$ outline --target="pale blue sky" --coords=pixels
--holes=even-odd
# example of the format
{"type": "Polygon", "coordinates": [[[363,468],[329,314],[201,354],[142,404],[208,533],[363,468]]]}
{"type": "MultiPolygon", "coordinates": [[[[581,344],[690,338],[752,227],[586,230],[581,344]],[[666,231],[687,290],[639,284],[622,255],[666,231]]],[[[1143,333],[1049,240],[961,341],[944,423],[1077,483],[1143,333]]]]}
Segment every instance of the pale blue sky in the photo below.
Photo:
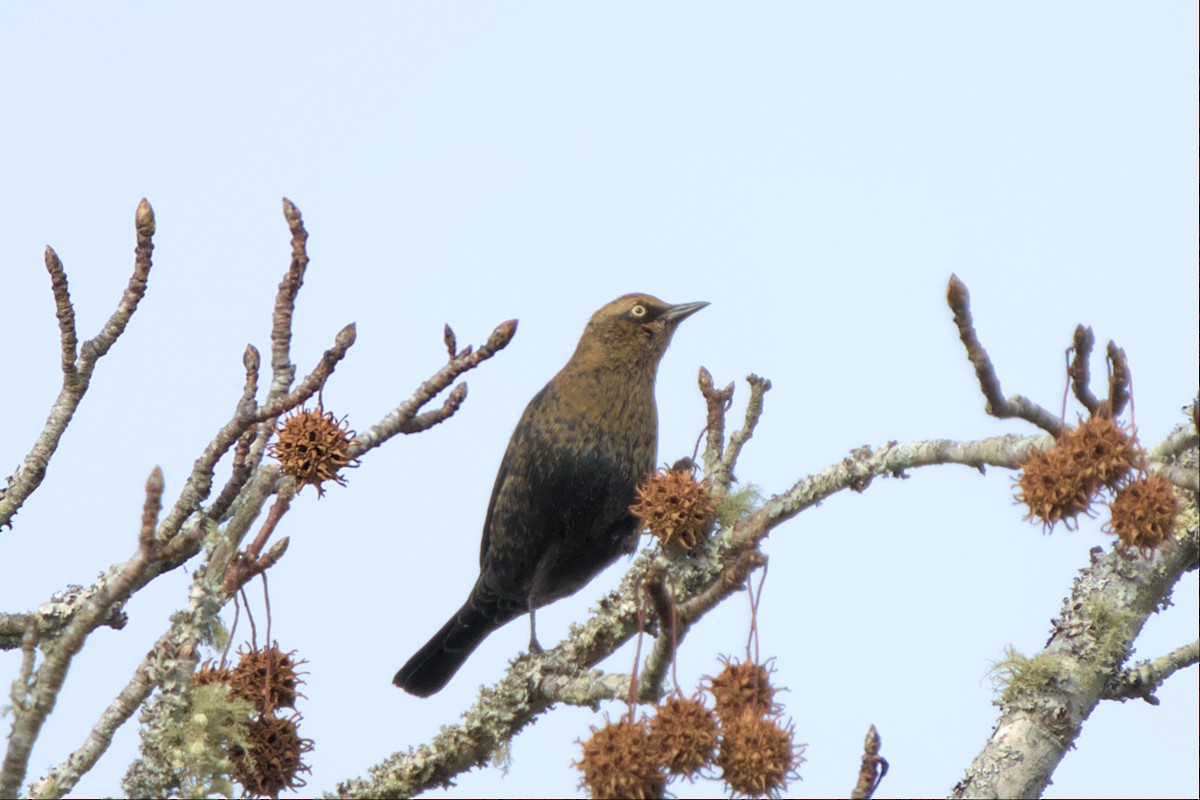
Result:
{"type": "MultiPolygon", "coordinates": [[[[323,395],[327,406],[361,429],[376,421],[443,361],[442,323],[476,345],[503,319],[522,321],[511,348],[469,376],[470,398],[452,422],[373,452],[343,489],[300,497],[282,527],[292,547],[270,577],[274,636],[309,660],[302,732],[316,740],[309,790],[320,792],[449,723],[526,643],[523,622],[492,635],[443,693],[421,701],[391,687],[391,675],[463,600],[474,578],[480,528],[499,457],[523,405],[566,360],[590,312],[625,291],[713,304],[683,325],[659,372],[660,462],[689,453],[705,417],[694,378],[703,363],[721,384],[756,371],[775,383],[737,476],[775,493],[865,443],[1033,432],[1026,423],[989,419],[943,299],[952,270],[970,286],[976,322],[1007,390],[1058,407],[1064,351],[1077,322],[1124,347],[1132,364],[1138,426],[1148,445],[1162,439],[1196,391],[1196,4],[905,3],[236,5],[9,5],[0,12],[0,321],[6,339],[0,474],[9,474],[32,442],[58,389],[58,336],[41,250],[53,244],[68,269],[82,337],[110,314],[132,266],[134,206],[145,195],[159,219],[150,291],[124,337],[103,363],[42,487],[0,539],[0,609],[22,610],[132,554],[146,474],[161,464],[170,495],[240,395],[244,344],[268,348],[270,305],[290,252],[279,197],[296,201],[309,227],[312,264],[298,304],[294,356],[303,369],[353,320],[359,340],[323,395]]],[[[1044,537],[1012,502],[1012,476],[945,466],[827,502],[774,532],[760,628],[808,759],[790,793],[817,797],[850,791],[868,724],[877,724],[892,767],[880,795],[945,794],[985,741],[996,715],[987,671],[1008,644],[1035,653],[1090,547],[1110,544],[1097,521],[1044,537]]],[[[1161,689],[1162,706],[1102,704],[1061,766],[1046,796],[1187,796],[1196,793],[1197,679],[1194,667],[1161,689]]],[[[124,632],[101,631],[77,662],[31,763],[31,779],[72,751],[180,605],[188,577],[178,571],[136,597],[124,632]]],[[[575,742],[599,716],[572,708],[552,713],[515,740],[508,777],[495,768],[464,775],[451,795],[559,795],[576,791],[575,742]]],[[[687,638],[679,673],[688,688],[746,641],[747,606],[735,599],[687,638]]],[[[1149,623],[1134,658],[1155,657],[1196,637],[1196,574],[1178,586],[1172,607],[1149,623]]],[[[553,644],[620,575],[619,568],[538,616],[543,643],[553,644]]],[[[78,794],[114,794],[138,741],[130,724],[78,794]]],[[[712,795],[717,784],[683,785],[679,796],[712,795]]],[[[0,654],[0,676],[16,676],[17,658],[0,654]]],[[[624,651],[608,666],[625,672],[633,655],[624,651]]]]}

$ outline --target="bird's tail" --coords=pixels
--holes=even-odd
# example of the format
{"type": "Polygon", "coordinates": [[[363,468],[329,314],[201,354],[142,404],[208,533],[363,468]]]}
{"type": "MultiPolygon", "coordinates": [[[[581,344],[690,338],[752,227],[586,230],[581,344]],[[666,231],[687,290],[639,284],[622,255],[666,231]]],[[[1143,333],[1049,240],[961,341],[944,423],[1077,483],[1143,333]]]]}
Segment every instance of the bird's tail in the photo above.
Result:
{"type": "Polygon", "coordinates": [[[501,602],[481,603],[476,590],[468,600],[449,620],[395,675],[392,683],[413,695],[427,697],[441,690],[452,678],[475,649],[490,633],[520,614],[524,609],[519,605],[501,602]]]}

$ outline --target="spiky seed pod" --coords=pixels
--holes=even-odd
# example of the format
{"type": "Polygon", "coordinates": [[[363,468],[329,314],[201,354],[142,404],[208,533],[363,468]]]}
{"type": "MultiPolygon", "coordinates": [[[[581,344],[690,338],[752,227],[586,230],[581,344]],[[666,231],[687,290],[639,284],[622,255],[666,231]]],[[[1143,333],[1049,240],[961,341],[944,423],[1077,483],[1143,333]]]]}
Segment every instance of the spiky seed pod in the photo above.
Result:
{"type": "Polygon", "coordinates": [[[770,670],[767,666],[750,661],[741,664],[723,656],[724,669],[718,676],[709,679],[709,690],[713,695],[716,712],[722,722],[737,718],[743,709],[749,708],[759,715],[764,716],[779,713],[779,706],[773,701],[776,690],[770,683],[770,670]]]}
{"type": "Polygon", "coordinates": [[[1179,508],[1178,498],[1170,482],[1159,474],[1133,480],[1118,490],[1110,505],[1111,519],[1104,529],[1118,537],[1124,547],[1136,547],[1145,553],[1159,546],[1170,534],[1174,527],[1179,508]]]}
{"type": "Polygon", "coordinates": [[[232,670],[228,667],[216,666],[210,660],[203,663],[195,672],[192,681],[194,687],[217,683],[231,684],[232,670]]]}
{"type": "Polygon", "coordinates": [[[670,774],[690,777],[712,762],[716,754],[719,731],[717,720],[713,712],[705,706],[700,697],[682,698],[673,696],[659,707],[655,715],[650,721],[650,737],[652,744],[659,752],[659,759],[670,774]]]}
{"type": "Polygon", "coordinates": [[[736,795],[751,797],[778,797],[787,786],[789,780],[796,777],[796,770],[803,761],[802,749],[794,746],[792,725],[783,726],[777,718],[761,716],[752,709],[746,708],[733,719],[722,724],[722,738],[716,762],[722,771],[722,777],[736,795]]]}
{"type": "Polygon", "coordinates": [[[277,439],[269,448],[270,455],[279,460],[282,472],[295,478],[301,488],[307,484],[315,485],[319,496],[324,495],[323,483],[330,480],[344,486],[347,480],[339,474],[340,469],[358,467],[358,461],[349,457],[349,445],[356,435],[348,426],[345,418],[339,420],[320,406],[316,409],[299,409],[284,419],[276,429],[277,439]]]}
{"type": "Polygon", "coordinates": [[[609,721],[600,729],[591,726],[592,735],[583,745],[583,758],[573,764],[583,773],[580,786],[586,789],[593,798],[628,798],[640,800],[662,797],[666,786],[666,775],[649,740],[649,727],[644,717],[638,720],[623,719],[615,723],[609,721]]]}
{"type": "Polygon", "coordinates": [[[279,650],[277,642],[272,645],[262,650],[253,649],[239,654],[239,662],[233,670],[229,683],[236,694],[253,703],[260,713],[269,714],[281,707],[295,707],[296,698],[300,695],[297,687],[303,683],[296,668],[305,661],[294,659],[295,651],[284,653],[279,650]]]}
{"type": "Polygon", "coordinates": [[[711,492],[711,484],[707,479],[697,482],[692,475],[689,460],[683,468],[662,469],[636,487],[636,500],[630,510],[637,518],[641,527],[648,529],[664,546],[684,550],[694,549],[710,531],[715,514],[715,506],[711,492]]]}
{"type": "Polygon", "coordinates": [[[1025,518],[1031,520],[1040,520],[1048,531],[1058,522],[1063,521],[1068,527],[1078,514],[1088,512],[1091,501],[1092,488],[1080,480],[1080,475],[1074,469],[1070,456],[1057,445],[1048,451],[1035,451],[1023,468],[1018,480],[1017,500],[1025,504],[1029,510],[1025,518]]]}
{"type": "Polygon", "coordinates": [[[1082,422],[1075,428],[1064,432],[1050,451],[1035,451],[1024,467],[1018,480],[1019,488],[1017,499],[1029,507],[1026,519],[1039,519],[1048,530],[1060,521],[1069,526],[1078,514],[1089,512],[1092,499],[1101,488],[1116,489],[1127,479],[1138,457],[1136,440],[1110,418],[1098,416],[1082,422]]]}
{"type": "Polygon", "coordinates": [[[1066,453],[1068,461],[1076,474],[1076,480],[1092,494],[1102,486],[1114,491],[1126,480],[1132,470],[1138,455],[1135,440],[1110,417],[1097,416],[1080,423],[1076,428],[1066,433],[1056,446],[1066,453]]]}
{"type": "Polygon", "coordinates": [[[249,754],[242,747],[235,747],[231,754],[234,768],[232,777],[252,795],[276,797],[285,789],[297,789],[306,785],[298,773],[311,771],[302,761],[303,755],[313,749],[313,741],[299,737],[297,725],[298,713],[288,718],[272,715],[261,715],[250,723],[248,739],[250,743],[249,754]]]}

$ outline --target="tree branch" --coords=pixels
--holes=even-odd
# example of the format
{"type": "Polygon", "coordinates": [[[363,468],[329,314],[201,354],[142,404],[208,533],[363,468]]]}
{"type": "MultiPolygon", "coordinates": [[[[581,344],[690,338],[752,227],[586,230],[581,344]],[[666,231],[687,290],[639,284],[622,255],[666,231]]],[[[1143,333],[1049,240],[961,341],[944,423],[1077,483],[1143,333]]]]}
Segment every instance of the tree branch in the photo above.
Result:
{"type": "Polygon", "coordinates": [[[458,409],[466,395],[465,384],[455,388],[441,409],[419,414],[422,408],[451,384],[459,375],[474,368],[507,346],[517,329],[517,320],[509,320],[496,327],[485,344],[475,351],[469,347],[451,358],[444,366],[415,390],[411,397],[403,402],[376,424],[356,436],[350,446],[349,456],[356,459],[398,434],[419,432],[447,419],[458,409]]]}
{"type": "Polygon", "coordinates": [[[870,800],[889,768],[888,761],[878,754],[881,748],[881,738],[873,723],[869,728],[864,743],[864,751],[856,784],[850,796],[852,800],[870,800]]]}
{"type": "MultiPolygon", "coordinates": [[[[89,590],[76,587],[32,614],[0,615],[0,647],[21,647],[26,655],[20,678],[14,685],[14,723],[0,774],[0,796],[17,795],[32,747],[56,700],[71,661],[96,626],[124,626],[123,602],[157,576],[196,555],[207,537],[211,544],[208,561],[195,570],[187,611],[174,614],[171,625],[73,754],[30,788],[37,796],[63,796],[108,748],[115,731],[144,706],[143,757],[132,766],[124,784],[131,794],[149,796],[171,792],[172,767],[154,738],[169,728],[171,715],[186,709],[185,691],[198,661],[199,644],[212,641],[220,609],[249,580],[274,565],[288,548],[286,536],[262,553],[294,496],[295,480],[281,477],[278,467],[261,463],[277,417],[318,393],[355,341],[355,325],[345,326],[310,374],[292,389],[296,370],[289,357],[295,301],[307,266],[306,234],[298,209],[285,199],[284,210],[292,235],[292,260],[276,296],[272,330],[272,383],[263,405],[256,404],[261,356],[249,345],[243,357],[247,377],[234,413],[203,450],[173,506],[162,520],[164,480],[157,466],[148,477],[135,555],[123,564],[112,566],[89,590]],[[200,505],[209,495],[217,462],[235,447],[231,476],[206,512],[200,505]],[[272,494],[277,498],[257,537],[244,554],[239,545],[272,494]],[[46,656],[36,671],[34,653],[39,642],[46,656]],[[149,700],[156,686],[164,691],[149,700]]],[[[51,249],[47,253],[64,354],[64,389],[44,433],[1,500],[8,520],[41,479],[31,480],[39,464],[42,472],[85,389],[95,363],[119,337],[144,293],[152,249],[153,216],[144,200],[138,209],[138,245],[134,274],[118,308],[95,339],[85,343],[75,359],[74,318],[63,268],[51,249]]],[[[515,320],[500,325],[478,352],[451,353],[451,360],[375,430],[377,445],[396,433],[421,431],[450,417],[465,399],[466,385],[455,386],[440,408],[420,413],[421,407],[464,373],[506,346],[516,329],[515,320]]],[[[561,686],[560,690],[581,699],[586,689],[561,686]]]]}
{"type": "Polygon", "coordinates": [[[974,328],[969,305],[969,293],[966,286],[956,275],[952,275],[948,284],[947,301],[954,314],[954,321],[959,330],[961,340],[966,348],[968,357],[974,368],[986,401],[985,408],[988,414],[1001,419],[1015,417],[1026,420],[1055,436],[1061,432],[1060,418],[1019,394],[1010,399],[1005,398],[994,368],[986,351],[980,342],[974,328]]]}
{"type": "Polygon", "coordinates": [[[1092,564],[1081,573],[1053,624],[1053,632],[1045,650],[1030,659],[1013,654],[1002,667],[1009,680],[1000,700],[1001,714],[989,740],[952,792],[951,797],[1038,797],[1045,790],[1056,767],[1079,735],[1083,723],[1106,693],[1106,689],[1150,614],[1156,610],[1166,592],[1195,561],[1200,550],[1195,529],[1175,531],[1172,547],[1160,548],[1158,555],[1147,559],[1134,550],[1116,548],[1105,554],[1099,547],[1092,549],[1092,564]]]}
{"type": "Polygon", "coordinates": [[[54,251],[48,247],[46,253],[46,266],[50,274],[60,332],[62,356],[63,383],[43,429],[28,454],[0,492],[0,530],[12,524],[12,519],[28,497],[39,487],[45,476],[48,464],[75,412],[87,391],[97,361],[108,352],[125,329],[145,292],[151,264],[152,242],[155,226],[153,211],[144,197],[138,205],[135,215],[137,241],[133,274],[115,310],[96,337],[82,345],[79,355],[75,356],[76,337],[74,312],[70,301],[65,270],[54,251]]]}
{"type": "Polygon", "coordinates": [[[1170,653],[1150,661],[1143,661],[1132,667],[1122,669],[1109,682],[1102,696],[1103,699],[1118,700],[1124,701],[1130,698],[1140,698],[1152,705],[1158,705],[1160,701],[1153,693],[1174,673],[1184,668],[1200,663],[1200,639],[1181,646],[1170,653]]]}
{"type": "MultiPolygon", "coordinates": [[[[28,683],[30,700],[26,707],[15,713],[7,750],[0,774],[0,797],[17,796],[27,768],[29,755],[45,721],[55,705],[69,666],[91,632],[101,625],[111,606],[124,603],[131,595],[160,574],[162,563],[175,556],[177,548],[199,548],[201,530],[197,528],[178,537],[177,542],[166,545],[139,534],[138,550],[127,562],[110,568],[98,581],[89,602],[79,608],[53,644],[44,648],[45,659],[28,683]]],[[[153,505],[148,498],[147,507],[153,505]]]]}
{"type": "MultiPolygon", "coordinates": [[[[97,589],[96,585],[84,590],[83,586],[73,585],[55,594],[35,611],[30,613],[0,614],[0,650],[19,649],[27,627],[32,623],[40,640],[53,640],[74,617],[78,610],[92,601],[97,589]]],[[[123,628],[128,620],[121,604],[109,605],[99,624],[119,630],[123,628]]]]}

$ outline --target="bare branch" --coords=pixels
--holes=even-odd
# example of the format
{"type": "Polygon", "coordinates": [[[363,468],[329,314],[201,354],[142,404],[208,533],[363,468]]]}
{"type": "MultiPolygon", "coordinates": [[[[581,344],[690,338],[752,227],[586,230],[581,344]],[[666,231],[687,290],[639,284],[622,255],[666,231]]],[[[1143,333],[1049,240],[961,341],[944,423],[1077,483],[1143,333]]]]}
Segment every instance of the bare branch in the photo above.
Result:
{"type": "Polygon", "coordinates": [[[420,432],[444,421],[453,415],[459,408],[465,400],[467,395],[467,384],[461,383],[453,388],[440,408],[421,413],[401,425],[401,432],[407,434],[420,432]]]}
{"type": "Polygon", "coordinates": [[[489,337],[488,341],[476,351],[466,348],[417,388],[409,399],[404,401],[375,425],[356,436],[350,447],[350,457],[357,458],[398,434],[419,432],[451,416],[457,409],[466,395],[465,383],[460,390],[456,387],[441,409],[417,415],[428,402],[453,383],[458,376],[490,358],[510,342],[517,329],[517,320],[509,320],[498,326],[489,337]]]}
{"type": "Polygon", "coordinates": [[[235,446],[230,476],[217,498],[212,502],[206,512],[206,516],[215,520],[223,520],[224,516],[254,472],[248,460],[250,449],[256,437],[258,428],[263,426],[263,422],[258,425],[246,430],[238,440],[235,446]]]}
{"type": "Polygon", "coordinates": [[[171,655],[178,653],[179,624],[175,622],[153,647],[136,669],[131,679],[103,713],[88,735],[84,743],[61,764],[49,770],[46,775],[31,785],[28,792],[30,796],[42,798],[57,798],[69,793],[81,777],[91,769],[111,744],[114,734],[148,698],[157,685],[163,663],[171,660],[171,655]]]}
{"type": "Polygon", "coordinates": [[[273,377],[268,396],[269,401],[287,392],[295,376],[296,370],[290,359],[290,349],[295,301],[302,284],[308,261],[306,246],[308,235],[304,227],[300,211],[289,199],[283,198],[284,215],[291,232],[292,259],[289,268],[278,288],[272,320],[271,347],[273,377]]]}
{"type": "Polygon", "coordinates": [[[708,370],[702,366],[698,375],[698,384],[706,405],[706,442],[702,458],[704,468],[702,473],[713,482],[715,496],[719,498],[728,492],[731,473],[724,476],[727,480],[723,483],[717,480],[725,445],[724,434],[725,421],[724,416],[731,403],[735,385],[730,383],[723,389],[715,389],[712,377],[708,370]]]}
{"type": "Polygon", "coordinates": [[[953,791],[951,797],[1038,797],[1045,789],[1054,770],[1075,741],[1084,722],[1104,696],[1110,677],[1117,671],[1150,614],[1157,609],[1165,593],[1196,560],[1200,550],[1195,529],[1176,531],[1174,546],[1162,548],[1152,559],[1118,547],[1105,554],[1099,547],[1092,549],[1092,564],[1081,573],[1053,625],[1053,633],[1044,651],[1031,658],[1012,656],[1006,670],[1009,680],[1000,700],[1001,715],[988,742],[953,791]]]}
{"type": "MultiPolygon", "coordinates": [[[[157,719],[178,705],[196,663],[199,643],[209,639],[219,609],[247,581],[275,565],[289,547],[286,536],[262,553],[295,493],[295,481],[280,477],[278,467],[260,464],[277,416],[305,402],[321,389],[355,340],[355,326],[346,325],[309,375],[290,391],[296,374],[289,355],[293,307],[308,261],[305,249],[307,236],[297,208],[285,199],[285,212],[292,234],[292,262],[277,294],[272,333],[273,383],[262,406],[256,404],[260,363],[258,351],[250,345],[243,356],[247,380],[233,415],[202,452],[171,511],[160,520],[164,486],[161,470],[155,468],[147,482],[136,553],[124,564],[113,566],[89,589],[76,591],[72,601],[30,614],[0,616],[0,645],[19,639],[28,656],[0,778],[0,796],[17,793],[27,767],[30,750],[55,702],[70,663],[95,627],[124,625],[123,602],[158,575],[196,555],[206,534],[216,538],[208,562],[195,571],[188,612],[172,617],[172,625],[97,723],[82,746],[31,789],[38,796],[60,796],[70,790],[108,747],[116,729],[147,703],[156,685],[165,691],[147,706],[148,717],[157,719]],[[206,515],[199,506],[210,493],[215,465],[235,445],[232,475],[206,515]],[[240,543],[272,493],[277,498],[257,537],[244,554],[237,553],[240,543]],[[35,671],[34,644],[40,641],[46,657],[35,671]],[[228,518],[223,530],[216,525],[228,518]]],[[[119,337],[144,293],[152,249],[153,215],[145,202],[138,209],[138,246],[134,276],[116,312],[94,340],[83,344],[77,364],[64,362],[64,407],[53,445],[81,397],[95,363],[119,337]]],[[[449,418],[464,401],[466,385],[454,386],[441,408],[419,413],[422,405],[452,383],[455,377],[488,358],[508,343],[517,327],[514,320],[499,326],[479,352],[453,352],[453,335],[447,328],[446,343],[452,359],[400,409],[398,432],[417,432],[449,418]]],[[[61,264],[50,250],[47,259],[59,314],[64,353],[73,348],[74,320],[61,264]]],[[[126,778],[126,786],[149,786],[160,765],[147,750],[126,778]]],[[[13,513],[31,489],[8,493],[13,513]]],[[[583,698],[582,690],[567,693],[583,698]]]]}
{"type": "MultiPolygon", "coordinates": [[[[727,489],[734,480],[733,472],[734,466],[743,446],[752,436],[763,410],[763,395],[772,388],[770,380],[751,374],[746,379],[750,386],[750,398],[747,405],[743,427],[730,435],[726,450],[720,461],[720,466],[713,480],[714,485],[721,484],[727,489]]],[[[732,397],[732,390],[728,390],[728,396],[732,397]]]]}
{"type": "MultiPolygon", "coordinates": [[[[643,663],[640,699],[646,702],[654,701],[660,696],[662,684],[667,671],[677,654],[677,650],[691,628],[703,615],[733,594],[744,589],[746,580],[752,572],[768,563],[766,558],[755,546],[739,551],[722,553],[720,547],[713,547],[704,557],[713,559],[711,563],[725,564],[714,573],[718,576],[713,578],[711,573],[699,578],[702,588],[693,590],[683,603],[672,597],[674,612],[674,641],[672,642],[670,617],[659,611],[660,633],[643,663]]],[[[689,583],[695,584],[695,575],[689,583]]]]}
{"type": "Polygon", "coordinates": [[[72,660],[82,647],[89,634],[100,626],[114,604],[124,603],[132,594],[160,574],[163,561],[172,556],[176,548],[199,547],[201,529],[197,528],[178,537],[171,548],[164,548],[152,539],[148,541],[139,536],[139,546],[135,555],[122,565],[111,567],[98,581],[88,602],[78,609],[52,646],[45,648],[46,657],[33,678],[30,688],[30,702],[24,713],[15,718],[0,776],[0,796],[17,796],[27,768],[29,755],[47,717],[53,709],[72,660]]]}
{"type": "Polygon", "coordinates": [[[80,371],[91,372],[91,365],[108,351],[124,331],[146,290],[148,277],[152,264],[151,256],[154,248],[152,240],[155,230],[155,220],[153,211],[146,199],[142,198],[135,212],[135,223],[137,239],[134,271],[116,309],[97,336],[82,345],[80,353],[80,371]]]}
{"type": "Polygon", "coordinates": [[[1170,653],[1150,661],[1143,661],[1132,667],[1120,670],[1108,684],[1101,698],[1124,701],[1130,698],[1140,698],[1152,705],[1159,705],[1160,701],[1154,694],[1167,678],[1182,669],[1200,663],[1200,639],[1181,646],[1170,653]]]}
{"type": "Polygon", "coordinates": [[[1175,428],[1163,441],[1148,449],[1146,456],[1149,461],[1162,461],[1179,456],[1183,453],[1200,445],[1200,435],[1193,425],[1180,425],[1175,428]]]}
{"type": "Polygon", "coordinates": [[[632,675],[620,673],[608,673],[598,670],[591,670],[577,676],[555,675],[546,675],[541,681],[540,690],[550,703],[561,703],[578,706],[586,706],[596,710],[601,702],[617,700],[623,701],[628,698],[632,675]]]}
{"type": "Polygon", "coordinates": [[[260,554],[267,541],[288,509],[295,494],[295,481],[290,478],[281,482],[276,498],[257,536],[244,553],[239,553],[226,569],[223,588],[226,597],[231,597],[254,576],[262,572],[277,561],[286,550],[286,539],[281,542],[284,546],[267,562],[266,557],[260,558],[260,554]]]}
{"type": "Polygon", "coordinates": [[[36,490],[45,477],[47,466],[75,412],[87,391],[97,360],[106,354],[124,330],[144,293],[151,265],[152,241],[154,230],[153,211],[143,197],[135,215],[137,242],[134,271],[116,309],[97,336],[82,345],[78,358],[74,357],[76,337],[74,314],[67,289],[66,273],[53,249],[47,248],[46,263],[51,278],[60,330],[64,378],[60,392],[52,406],[43,430],[21,464],[10,478],[7,486],[0,491],[0,529],[12,525],[12,519],[28,497],[36,490]]]}
{"type": "Polygon", "coordinates": [[[76,372],[77,344],[76,321],[70,297],[67,277],[62,264],[53,248],[47,246],[45,250],[45,263],[51,278],[57,318],[59,323],[62,357],[62,372],[67,379],[73,378],[76,372]]]}
{"type": "Polygon", "coordinates": [[[28,620],[21,641],[22,661],[17,682],[12,691],[13,710],[22,715],[28,711],[29,696],[36,659],[36,648],[40,641],[39,633],[36,625],[32,620],[28,620]]]}
{"type": "MultiPolygon", "coordinates": [[[[88,589],[73,584],[63,591],[56,593],[33,613],[11,614],[0,613],[0,650],[9,650],[19,648],[25,631],[31,620],[37,629],[39,640],[54,640],[76,614],[79,608],[91,602],[96,590],[94,586],[88,589]]],[[[120,603],[109,606],[100,621],[100,625],[121,630],[129,620],[120,603]]]]}
{"type": "Polygon", "coordinates": [[[215,466],[227,451],[254,425],[274,417],[305,402],[321,388],[355,341],[355,326],[351,324],[342,329],[335,338],[334,347],[324,353],[320,362],[294,391],[276,396],[257,409],[246,409],[241,401],[232,419],[222,427],[197,460],[185,486],[172,510],[159,526],[157,537],[159,541],[168,541],[179,532],[185,521],[210,494],[215,466]]]}
{"type": "Polygon", "coordinates": [[[162,506],[162,499],[164,488],[164,482],[161,468],[157,466],[152,470],[146,484],[146,496],[144,504],[142,522],[139,538],[139,545],[144,548],[149,548],[153,543],[154,533],[162,506]]]}
{"type": "Polygon", "coordinates": [[[1091,390],[1090,385],[1090,370],[1089,359],[1092,353],[1095,340],[1091,327],[1080,324],[1076,328],[1074,335],[1073,348],[1074,353],[1068,369],[1072,389],[1079,402],[1094,416],[1100,403],[1091,390]]]}
{"type": "Polygon", "coordinates": [[[850,796],[852,800],[869,800],[874,794],[883,778],[887,773],[889,766],[887,760],[880,756],[881,738],[873,723],[869,728],[864,743],[864,750],[857,782],[850,796]]]}
{"type": "Polygon", "coordinates": [[[974,329],[969,304],[969,293],[966,286],[956,275],[952,275],[948,286],[947,299],[969,359],[974,367],[982,391],[985,397],[987,413],[998,418],[1017,417],[1030,422],[1057,437],[1061,430],[1061,422],[1058,417],[1035,403],[1019,395],[1006,400],[994,368],[974,329]]]}
{"type": "Polygon", "coordinates": [[[1131,373],[1124,350],[1116,346],[1114,342],[1109,341],[1107,348],[1107,359],[1111,367],[1108,391],[1108,398],[1101,406],[1099,413],[1114,418],[1120,415],[1131,398],[1131,373]]]}
{"type": "Polygon", "coordinates": [[[1170,464],[1160,465],[1150,464],[1147,471],[1152,474],[1159,474],[1166,478],[1179,488],[1194,493],[1200,493],[1200,474],[1197,470],[1170,464]]]}

